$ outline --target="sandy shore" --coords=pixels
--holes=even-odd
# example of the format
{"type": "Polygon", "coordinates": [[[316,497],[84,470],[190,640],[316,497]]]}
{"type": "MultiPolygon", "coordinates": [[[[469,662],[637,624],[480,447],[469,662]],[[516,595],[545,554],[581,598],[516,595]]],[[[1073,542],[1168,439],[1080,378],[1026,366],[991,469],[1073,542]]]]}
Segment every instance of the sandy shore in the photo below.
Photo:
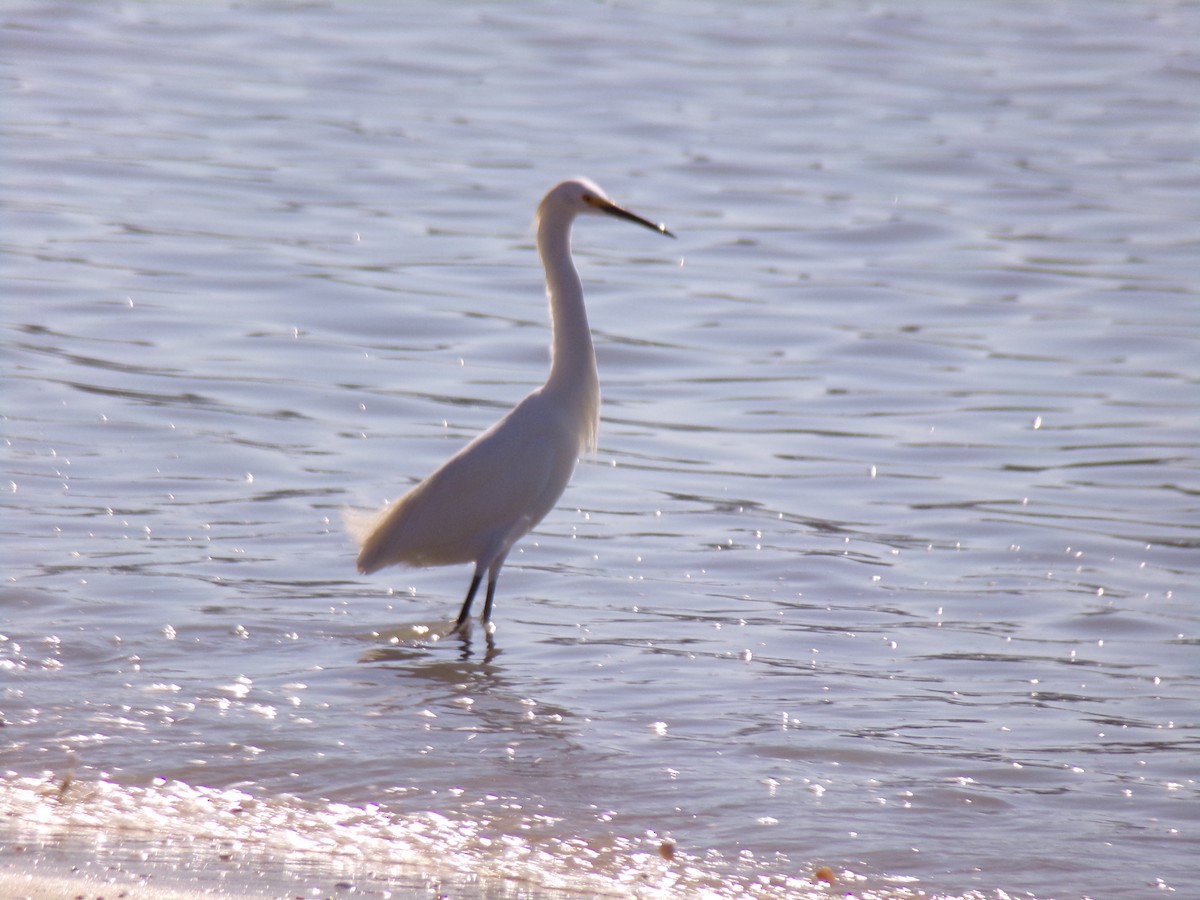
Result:
{"type": "Polygon", "coordinates": [[[577,900],[584,895],[565,891],[537,889],[505,879],[491,879],[391,868],[386,872],[351,872],[337,862],[252,854],[239,859],[224,853],[214,857],[203,852],[183,854],[168,841],[156,842],[136,841],[136,848],[119,838],[106,847],[10,843],[0,847],[0,898],[7,900],[229,900],[262,900],[266,898],[295,898],[299,900],[324,900],[328,898],[378,898],[384,900],[421,900],[443,896],[461,900],[498,900],[519,894],[525,900],[577,900]]]}
{"type": "Polygon", "coordinates": [[[245,900],[268,898],[301,898],[307,900],[342,897],[406,900],[448,894],[456,899],[510,896],[514,885],[503,882],[488,885],[469,877],[452,877],[389,866],[388,872],[351,871],[342,861],[257,853],[212,852],[206,847],[182,848],[169,840],[158,841],[117,837],[107,841],[31,842],[6,842],[0,850],[0,899],[25,898],[37,900],[245,900]]]}
{"type": "Polygon", "coordinates": [[[260,799],[233,789],[219,790],[173,782],[131,788],[103,781],[85,783],[49,774],[40,777],[0,777],[0,898],[48,898],[76,900],[112,900],[210,898],[298,898],[302,900],[343,897],[407,900],[444,896],[460,900],[499,900],[519,895],[525,900],[576,900],[587,897],[628,895],[620,880],[567,872],[577,885],[545,887],[541,870],[504,865],[483,840],[463,853],[461,827],[434,814],[403,821],[372,808],[302,803],[288,798],[260,799]]]}
{"type": "Polygon", "coordinates": [[[131,900],[195,900],[199,898],[235,898],[246,895],[206,890],[180,890],[141,883],[123,883],[120,879],[105,881],[83,876],[67,877],[48,875],[7,873],[0,877],[0,896],[17,900],[64,900],[69,897],[84,900],[111,900],[115,898],[127,898],[131,900]]]}

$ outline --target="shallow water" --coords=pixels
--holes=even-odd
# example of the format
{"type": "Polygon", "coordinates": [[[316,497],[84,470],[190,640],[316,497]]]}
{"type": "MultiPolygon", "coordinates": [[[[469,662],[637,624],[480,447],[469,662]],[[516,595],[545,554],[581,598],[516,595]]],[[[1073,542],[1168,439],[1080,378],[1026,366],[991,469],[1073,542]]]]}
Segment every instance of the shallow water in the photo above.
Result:
{"type": "Polygon", "coordinates": [[[1170,4],[686,5],[648,5],[7,5],[3,10],[5,567],[0,603],[4,828],[22,842],[145,832],[302,861],[314,852],[366,882],[402,863],[541,890],[714,897],[822,895],[820,865],[856,895],[1138,897],[1193,881],[1198,832],[1200,301],[1200,7],[1170,4]],[[605,392],[599,452],[581,465],[559,508],[513,553],[501,579],[494,642],[423,639],[456,612],[470,572],[457,569],[356,574],[341,511],[397,496],[542,379],[548,333],[529,221],[544,189],[578,173],[680,236],[675,243],[613,222],[581,221],[575,236],[605,392]]]}

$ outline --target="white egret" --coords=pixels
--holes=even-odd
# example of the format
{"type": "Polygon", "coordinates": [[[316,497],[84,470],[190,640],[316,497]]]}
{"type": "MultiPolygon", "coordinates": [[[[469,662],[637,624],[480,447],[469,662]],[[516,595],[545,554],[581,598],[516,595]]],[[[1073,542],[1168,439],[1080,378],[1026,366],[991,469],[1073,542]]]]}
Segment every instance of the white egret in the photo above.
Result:
{"type": "Polygon", "coordinates": [[[490,623],[498,575],[511,548],[553,508],[570,479],[581,451],[595,448],[600,402],[597,368],[580,281],[570,253],[570,227],[580,213],[615,216],[674,238],[670,231],[614,204],[597,185],[583,178],[561,182],[546,193],[537,210],[537,249],[545,271],[552,329],[551,367],[547,381],[401,498],[370,519],[352,525],[361,543],[356,568],[365,575],[389,565],[433,566],[472,562],[475,570],[453,631],[461,631],[468,621],[472,602],[485,574],[488,579],[482,622],[490,623]]]}

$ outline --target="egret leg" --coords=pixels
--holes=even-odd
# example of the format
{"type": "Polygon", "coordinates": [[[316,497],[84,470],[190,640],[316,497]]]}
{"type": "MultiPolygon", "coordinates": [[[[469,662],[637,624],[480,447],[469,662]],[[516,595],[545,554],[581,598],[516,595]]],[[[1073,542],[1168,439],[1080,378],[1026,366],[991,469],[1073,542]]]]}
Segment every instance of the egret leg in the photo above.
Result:
{"type": "MultiPolygon", "coordinates": [[[[460,632],[468,621],[471,607],[478,588],[482,580],[483,570],[477,570],[474,574],[464,601],[452,631],[452,633],[460,632]]],[[[489,585],[489,608],[490,606],[491,589],[495,582],[489,585]]]]}
{"type": "Polygon", "coordinates": [[[485,625],[490,622],[494,600],[497,580],[495,576],[489,578],[486,595],[484,608],[481,620],[485,625]]]}
{"type": "Polygon", "coordinates": [[[489,567],[488,574],[488,583],[485,604],[481,619],[484,624],[490,623],[495,595],[495,591],[500,571],[504,564],[508,552],[506,552],[493,561],[489,567]]]}

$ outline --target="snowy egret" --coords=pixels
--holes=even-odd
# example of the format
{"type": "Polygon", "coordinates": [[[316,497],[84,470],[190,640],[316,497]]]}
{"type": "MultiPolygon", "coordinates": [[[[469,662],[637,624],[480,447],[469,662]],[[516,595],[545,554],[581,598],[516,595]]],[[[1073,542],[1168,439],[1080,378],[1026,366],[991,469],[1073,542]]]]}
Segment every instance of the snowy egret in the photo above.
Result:
{"type": "Polygon", "coordinates": [[[614,204],[596,184],[584,179],[560,182],[545,195],[537,210],[537,249],[545,271],[552,329],[551,366],[547,381],[410,491],[374,516],[351,524],[361,544],[356,566],[363,575],[396,563],[423,567],[474,562],[474,573],[453,630],[461,631],[468,621],[473,600],[485,574],[488,579],[482,622],[490,623],[498,575],[511,548],[553,508],[568,483],[581,451],[595,448],[600,399],[596,361],[585,309],[582,287],[570,253],[570,227],[579,214],[602,214],[633,222],[673,238],[670,231],[614,204]]]}

